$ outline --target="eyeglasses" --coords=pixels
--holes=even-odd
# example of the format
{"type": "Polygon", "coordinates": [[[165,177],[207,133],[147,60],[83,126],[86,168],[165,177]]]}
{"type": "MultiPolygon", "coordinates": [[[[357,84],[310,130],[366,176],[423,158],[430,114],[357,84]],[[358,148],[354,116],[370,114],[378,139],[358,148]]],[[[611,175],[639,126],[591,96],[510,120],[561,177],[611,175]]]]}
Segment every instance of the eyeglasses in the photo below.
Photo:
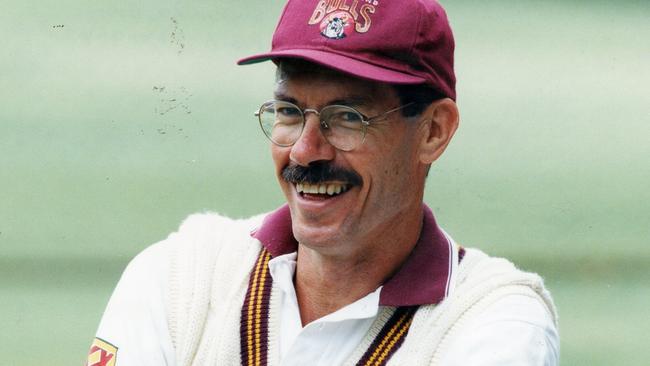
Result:
{"type": "Polygon", "coordinates": [[[302,110],[294,104],[283,101],[271,100],[263,104],[255,114],[259,120],[260,126],[265,135],[276,145],[284,147],[291,146],[297,142],[301,135],[305,124],[305,117],[307,113],[313,113],[319,117],[321,131],[328,142],[337,149],[344,151],[350,151],[362,144],[365,139],[366,131],[371,122],[377,121],[385,117],[389,114],[407,107],[414,103],[410,103],[387,111],[379,115],[369,118],[353,108],[345,105],[329,105],[318,111],[314,109],[306,109],[302,110]]]}

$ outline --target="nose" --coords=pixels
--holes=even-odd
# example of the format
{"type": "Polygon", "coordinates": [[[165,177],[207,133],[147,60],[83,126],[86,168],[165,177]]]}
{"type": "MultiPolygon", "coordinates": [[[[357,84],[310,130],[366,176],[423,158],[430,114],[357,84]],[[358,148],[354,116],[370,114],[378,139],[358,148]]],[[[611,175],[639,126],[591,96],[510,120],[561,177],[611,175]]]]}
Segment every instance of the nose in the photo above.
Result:
{"type": "Polygon", "coordinates": [[[291,148],[290,155],[290,160],[295,163],[302,166],[307,166],[318,161],[330,161],[334,159],[336,150],[326,139],[322,132],[319,117],[314,113],[308,113],[305,117],[305,125],[299,138],[291,148]]]}

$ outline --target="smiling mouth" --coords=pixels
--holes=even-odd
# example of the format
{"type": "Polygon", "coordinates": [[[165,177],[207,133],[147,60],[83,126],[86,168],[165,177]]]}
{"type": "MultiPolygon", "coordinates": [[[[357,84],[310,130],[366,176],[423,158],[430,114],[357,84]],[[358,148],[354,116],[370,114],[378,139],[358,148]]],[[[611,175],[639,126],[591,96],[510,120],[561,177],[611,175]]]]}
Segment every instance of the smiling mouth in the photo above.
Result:
{"type": "Polygon", "coordinates": [[[336,196],[346,192],[350,187],[350,185],[342,183],[322,183],[318,184],[300,183],[295,183],[296,190],[300,195],[304,197],[307,195],[313,197],[317,195],[324,198],[336,196]]]}

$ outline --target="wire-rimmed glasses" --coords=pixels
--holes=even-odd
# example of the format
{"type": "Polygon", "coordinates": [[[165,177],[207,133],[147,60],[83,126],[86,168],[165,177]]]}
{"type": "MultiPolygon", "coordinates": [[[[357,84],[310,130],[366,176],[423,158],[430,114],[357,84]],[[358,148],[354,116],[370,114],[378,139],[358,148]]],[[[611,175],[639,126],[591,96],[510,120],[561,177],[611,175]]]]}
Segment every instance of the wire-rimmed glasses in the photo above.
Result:
{"type": "Polygon", "coordinates": [[[300,137],[304,128],[306,113],[315,113],[319,118],[321,131],[329,143],[336,148],[343,151],[350,151],[362,144],[365,139],[366,131],[371,122],[379,120],[391,113],[403,109],[413,103],[406,104],[369,118],[350,106],[340,105],[329,105],[318,111],[314,109],[301,109],[294,104],[286,101],[271,100],[264,103],[255,114],[258,118],[263,132],[274,144],[285,147],[292,146],[300,137]]]}

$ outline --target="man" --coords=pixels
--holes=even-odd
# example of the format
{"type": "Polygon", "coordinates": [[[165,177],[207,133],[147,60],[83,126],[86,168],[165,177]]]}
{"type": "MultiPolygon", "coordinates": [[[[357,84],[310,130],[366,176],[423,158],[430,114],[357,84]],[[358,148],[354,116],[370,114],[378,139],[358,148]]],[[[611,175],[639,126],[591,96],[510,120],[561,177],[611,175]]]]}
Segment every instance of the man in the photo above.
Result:
{"type": "Polygon", "coordinates": [[[387,1],[289,0],[274,34],[272,51],[240,60],[240,65],[273,59],[278,68],[273,100],[263,103],[256,115],[269,141],[279,183],[288,203],[276,211],[237,222],[214,214],[192,215],[174,235],[142,252],[127,268],[107,307],[89,356],[88,365],[557,365],[558,341],[554,306],[538,275],[521,272],[504,259],[491,258],[477,250],[460,248],[436,223],[431,211],[422,201],[427,172],[448,145],[458,125],[453,62],[453,37],[443,8],[432,0],[387,1]]]}

